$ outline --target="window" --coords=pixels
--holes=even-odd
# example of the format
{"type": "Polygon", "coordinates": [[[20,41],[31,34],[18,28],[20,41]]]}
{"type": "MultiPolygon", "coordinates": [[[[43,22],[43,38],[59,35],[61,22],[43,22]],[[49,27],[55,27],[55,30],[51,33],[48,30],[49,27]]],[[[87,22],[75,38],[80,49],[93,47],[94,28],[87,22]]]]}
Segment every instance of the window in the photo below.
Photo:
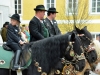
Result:
{"type": "Polygon", "coordinates": [[[22,10],[21,12],[22,5],[21,7],[21,0],[15,0],[15,13],[20,14],[21,14],[22,10]]]}
{"type": "Polygon", "coordinates": [[[67,12],[68,14],[73,13],[77,13],[78,7],[77,9],[78,1],[79,0],[67,0],[67,12]]]}
{"type": "Polygon", "coordinates": [[[91,33],[94,40],[95,39],[99,41],[100,41],[100,33],[99,32],[97,33],[91,33]]]}
{"type": "Polygon", "coordinates": [[[91,3],[91,13],[100,13],[100,0],[92,0],[91,3]]]}
{"type": "Polygon", "coordinates": [[[56,1],[57,0],[45,0],[46,4],[45,2],[45,6],[47,10],[51,7],[55,7],[56,3],[55,5],[56,1]]]}

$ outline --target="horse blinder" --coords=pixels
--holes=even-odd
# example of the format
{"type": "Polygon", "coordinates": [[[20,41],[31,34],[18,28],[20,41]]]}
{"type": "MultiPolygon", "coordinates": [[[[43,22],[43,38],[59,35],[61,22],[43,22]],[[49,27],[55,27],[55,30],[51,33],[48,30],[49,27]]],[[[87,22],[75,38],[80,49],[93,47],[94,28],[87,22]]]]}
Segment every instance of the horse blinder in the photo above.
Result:
{"type": "Polygon", "coordinates": [[[73,57],[74,57],[75,53],[73,49],[73,47],[72,43],[75,43],[73,42],[69,42],[69,44],[67,48],[66,49],[65,55],[69,50],[70,52],[70,56],[73,57]]]}

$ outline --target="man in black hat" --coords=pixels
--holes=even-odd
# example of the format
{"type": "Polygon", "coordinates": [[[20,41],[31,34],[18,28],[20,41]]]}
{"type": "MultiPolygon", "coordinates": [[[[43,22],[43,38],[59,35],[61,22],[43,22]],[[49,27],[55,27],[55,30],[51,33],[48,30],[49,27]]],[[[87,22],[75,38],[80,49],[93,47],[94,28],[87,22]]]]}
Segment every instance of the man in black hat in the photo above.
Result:
{"type": "Polygon", "coordinates": [[[55,19],[56,15],[56,13],[58,13],[56,10],[56,8],[49,8],[47,12],[47,18],[45,18],[44,22],[46,26],[48,29],[50,36],[50,37],[56,35],[61,34],[61,33],[58,27],[57,23],[55,19]]]}
{"type": "Polygon", "coordinates": [[[45,9],[44,5],[37,5],[35,9],[34,7],[35,13],[35,15],[32,19],[29,24],[30,38],[30,42],[40,40],[44,38],[45,38],[45,34],[43,33],[46,33],[46,36],[48,32],[46,28],[45,29],[43,23],[42,25],[43,21],[41,20],[43,20],[45,13],[46,9],[45,9]]]}
{"type": "Polygon", "coordinates": [[[7,45],[15,52],[15,56],[14,61],[13,70],[16,70],[21,66],[18,64],[21,52],[22,49],[21,49],[20,45],[23,45],[24,44],[23,40],[22,40],[20,35],[19,32],[20,16],[18,14],[14,14],[10,17],[11,19],[11,23],[8,27],[7,32],[7,45]]]}

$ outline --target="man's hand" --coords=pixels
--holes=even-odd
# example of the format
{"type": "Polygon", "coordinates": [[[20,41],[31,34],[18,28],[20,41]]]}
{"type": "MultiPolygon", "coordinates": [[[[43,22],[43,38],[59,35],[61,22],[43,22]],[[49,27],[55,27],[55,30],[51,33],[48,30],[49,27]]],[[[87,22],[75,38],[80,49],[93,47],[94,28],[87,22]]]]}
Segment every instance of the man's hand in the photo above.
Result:
{"type": "Polygon", "coordinates": [[[26,42],[24,42],[20,40],[19,44],[20,43],[22,46],[24,43],[26,42]]]}

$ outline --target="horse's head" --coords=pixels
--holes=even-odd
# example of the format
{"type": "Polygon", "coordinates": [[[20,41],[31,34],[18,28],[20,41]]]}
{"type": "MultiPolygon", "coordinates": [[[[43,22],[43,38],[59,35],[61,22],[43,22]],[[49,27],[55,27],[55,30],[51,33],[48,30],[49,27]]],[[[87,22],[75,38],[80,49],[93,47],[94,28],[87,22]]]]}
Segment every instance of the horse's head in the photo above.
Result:
{"type": "Polygon", "coordinates": [[[86,58],[89,63],[92,63],[96,61],[97,59],[97,54],[93,45],[92,37],[91,33],[87,30],[87,27],[85,27],[82,29],[81,30],[76,27],[75,27],[77,35],[79,36],[82,42],[82,45],[84,49],[84,53],[86,58]]]}
{"type": "Polygon", "coordinates": [[[84,69],[85,63],[85,58],[82,50],[82,46],[80,38],[73,32],[69,33],[67,34],[69,34],[68,39],[68,46],[67,46],[64,56],[65,54],[65,59],[68,59],[66,60],[73,62],[71,63],[75,68],[75,70],[80,71],[82,71],[84,69]]]}

